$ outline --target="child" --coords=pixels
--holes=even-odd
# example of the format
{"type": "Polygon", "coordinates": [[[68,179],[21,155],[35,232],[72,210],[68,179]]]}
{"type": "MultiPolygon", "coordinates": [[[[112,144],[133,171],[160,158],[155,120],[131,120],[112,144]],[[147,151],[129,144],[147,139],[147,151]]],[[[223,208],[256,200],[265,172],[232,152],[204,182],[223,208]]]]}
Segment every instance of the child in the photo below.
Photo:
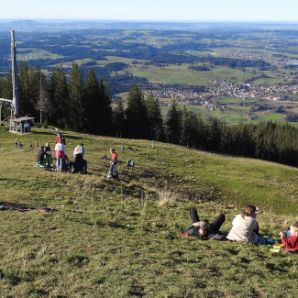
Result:
{"type": "Polygon", "coordinates": [[[219,230],[225,220],[225,216],[222,212],[211,224],[208,220],[200,220],[198,216],[196,208],[191,208],[190,211],[190,216],[193,222],[192,226],[186,230],[182,232],[182,237],[193,236],[202,240],[224,240],[225,238],[224,236],[220,234],[219,230]]]}
{"type": "Polygon", "coordinates": [[[60,143],[64,145],[66,145],[65,137],[64,137],[62,133],[57,133],[55,140],[55,144],[60,143]]]}
{"type": "Polygon", "coordinates": [[[280,235],[281,241],[284,246],[285,251],[290,252],[298,252],[298,222],[297,222],[290,226],[290,230],[285,232],[281,232],[280,235]]]}
{"type": "Polygon", "coordinates": [[[110,150],[111,156],[111,160],[110,165],[109,172],[107,176],[107,178],[113,178],[117,179],[119,178],[118,167],[118,155],[115,149],[111,148],[110,150]]]}

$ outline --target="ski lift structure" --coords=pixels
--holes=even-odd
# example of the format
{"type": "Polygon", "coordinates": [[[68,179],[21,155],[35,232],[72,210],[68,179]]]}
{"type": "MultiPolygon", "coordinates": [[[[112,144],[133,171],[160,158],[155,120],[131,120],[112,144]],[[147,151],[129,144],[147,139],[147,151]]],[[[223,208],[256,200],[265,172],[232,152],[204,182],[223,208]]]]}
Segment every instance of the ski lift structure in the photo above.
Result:
{"type": "Polygon", "coordinates": [[[19,95],[19,91],[17,77],[16,51],[15,35],[15,31],[13,29],[11,32],[11,57],[12,75],[12,79],[13,99],[8,99],[0,98],[0,125],[2,121],[1,115],[3,103],[9,103],[11,112],[10,119],[10,127],[9,132],[14,133],[21,134],[30,132],[32,126],[34,122],[34,117],[22,116],[21,118],[20,114],[19,95]]]}

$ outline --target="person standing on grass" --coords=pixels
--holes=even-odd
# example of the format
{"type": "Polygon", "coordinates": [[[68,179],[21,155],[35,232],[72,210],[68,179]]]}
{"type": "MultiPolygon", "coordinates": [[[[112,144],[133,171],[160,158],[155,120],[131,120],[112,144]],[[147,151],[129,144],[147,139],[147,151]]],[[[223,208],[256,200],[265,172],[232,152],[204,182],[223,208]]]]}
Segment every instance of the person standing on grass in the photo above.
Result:
{"type": "Polygon", "coordinates": [[[114,178],[118,179],[119,178],[118,167],[118,155],[114,148],[111,148],[110,151],[111,155],[111,159],[109,171],[107,177],[108,178],[114,178]]]}
{"type": "Polygon", "coordinates": [[[55,140],[55,144],[62,143],[60,144],[66,145],[65,137],[64,137],[62,133],[57,133],[55,140]]]}
{"type": "Polygon", "coordinates": [[[56,165],[56,169],[58,172],[62,172],[64,167],[65,149],[65,147],[63,143],[59,142],[60,143],[56,143],[55,147],[56,165]]]}
{"type": "Polygon", "coordinates": [[[199,216],[198,216],[196,208],[191,208],[190,211],[190,216],[193,222],[191,227],[187,229],[182,232],[181,236],[185,237],[189,236],[193,236],[199,239],[204,240],[225,240],[225,236],[220,233],[220,228],[224,222],[225,220],[225,215],[221,212],[218,217],[211,223],[210,224],[208,220],[200,220],[199,216]]]}

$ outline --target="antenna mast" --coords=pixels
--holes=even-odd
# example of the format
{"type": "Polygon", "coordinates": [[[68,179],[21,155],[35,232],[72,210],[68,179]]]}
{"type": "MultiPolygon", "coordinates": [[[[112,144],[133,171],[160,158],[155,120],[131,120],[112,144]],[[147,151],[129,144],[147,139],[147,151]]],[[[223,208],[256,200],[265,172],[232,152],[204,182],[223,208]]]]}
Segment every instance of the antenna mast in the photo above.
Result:
{"type": "Polygon", "coordinates": [[[15,118],[19,117],[20,113],[19,104],[19,91],[17,78],[16,73],[17,73],[16,54],[15,34],[15,32],[13,29],[11,32],[11,52],[12,72],[12,80],[13,96],[13,100],[12,107],[14,118],[15,118]]]}

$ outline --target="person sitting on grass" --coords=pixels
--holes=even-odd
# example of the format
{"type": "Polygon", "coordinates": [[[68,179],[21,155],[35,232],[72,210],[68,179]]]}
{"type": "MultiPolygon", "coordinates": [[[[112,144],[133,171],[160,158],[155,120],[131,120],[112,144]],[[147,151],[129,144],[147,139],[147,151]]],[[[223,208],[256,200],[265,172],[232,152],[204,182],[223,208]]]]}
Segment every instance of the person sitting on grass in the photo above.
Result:
{"type": "Polygon", "coordinates": [[[51,149],[49,143],[46,143],[44,149],[44,161],[45,167],[49,168],[52,166],[52,162],[53,158],[52,160],[51,149]]]}
{"type": "Polygon", "coordinates": [[[41,146],[39,149],[38,154],[37,152],[36,162],[36,166],[39,167],[44,167],[44,146],[41,146]]]}
{"type": "Polygon", "coordinates": [[[259,231],[258,223],[256,219],[258,208],[252,205],[246,205],[242,210],[241,214],[238,214],[234,219],[232,223],[232,228],[229,233],[227,237],[228,240],[255,243],[257,242],[259,231]]]}
{"type": "Polygon", "coordinates": [[[253,205],[246,205],[242,210],[241,214],[238,214],[234,219],[232,223],[232,228],[228,234],[227,239],[233,241],[246,242],[259,245],[264,244],[273,244],[275,240],[269,239],[264,237],[259,234],[259,226],[256,218],[259,209],[253,205]]]}
{"type": "Polygon", "coordinates": [[[200,220],[198,215],[197,212],[196,208],[191,208],[190,211],[190,216],[193,222],[191,227],[183,231],[181,235],[184,237],[191,236],[193,236],[199,239],[204,240],[225,240],[225,236],[220,233],[220,228],[224,222],[225,220],[225,215],[221,212],[218,217],[211,223],[210,224],[208,220],[200,220]]]}
{"type": "Polygon", "coordinates": [[[288,252],[293,252],[297,253],[298,251],[298,221],[290,226],[290,229],[286,231],[280,233],[281,242],[283,245],[285,251],[288,252]]]}

